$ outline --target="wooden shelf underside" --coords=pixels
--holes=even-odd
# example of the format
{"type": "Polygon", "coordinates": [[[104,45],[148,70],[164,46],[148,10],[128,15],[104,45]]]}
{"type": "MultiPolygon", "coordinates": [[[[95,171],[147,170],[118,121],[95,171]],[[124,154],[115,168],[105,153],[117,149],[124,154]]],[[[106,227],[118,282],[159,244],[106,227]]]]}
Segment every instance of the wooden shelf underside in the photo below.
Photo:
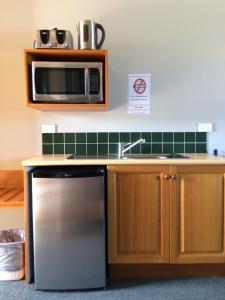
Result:
{"type": "Polygon", "coordinates": [[[23,207],[24,203],[24,192],[22,188],[1,188],[0,186],[0,208],[3,207],[23,207]]]}
{"type": "Polygon", "coordinates": [[[24,205],[24,198],[23,177],[23,172],[19,170],[0,170],[0,208],[4,208],[23,207],[24,205]]]}
{"type": "Polygon", "coordinates": [[[43,110],[50,111],[70,111],[74,110],[85,111],[107,111],[108,109],[108,105],[106,104],[60,104],[62,103],[58,104],[51,103],[53,104],[42,103],[44,104],[38,103],[34,103],[28,102],[27,106],[38,110],[45,111],[43,110]]]}

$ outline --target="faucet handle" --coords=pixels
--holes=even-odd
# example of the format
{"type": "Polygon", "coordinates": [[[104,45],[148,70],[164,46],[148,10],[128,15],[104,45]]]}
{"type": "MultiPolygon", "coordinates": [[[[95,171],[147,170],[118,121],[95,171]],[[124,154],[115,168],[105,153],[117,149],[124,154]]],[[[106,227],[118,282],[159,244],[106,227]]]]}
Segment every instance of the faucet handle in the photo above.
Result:
{"type": "Polygon", "coordinates": [[[127,143],[123,142],[119,142],[118,145],[118,147],[125,147],[131,145],[131,143],[129,142],[127,143]]]}
{"type": "Polygon", "coordinates": [[[122,145],[125,146],[123,147],[128,146],[132,144],[129,142],[126,143],[122,142],[122,145]]]}

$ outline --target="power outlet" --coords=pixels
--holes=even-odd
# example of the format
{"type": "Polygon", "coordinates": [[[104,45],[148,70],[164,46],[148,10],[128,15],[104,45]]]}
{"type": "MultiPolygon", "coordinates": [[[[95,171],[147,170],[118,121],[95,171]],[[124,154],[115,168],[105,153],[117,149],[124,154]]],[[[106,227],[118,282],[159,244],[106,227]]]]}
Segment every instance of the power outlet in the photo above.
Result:
{"type": "Polygon", "coordinates": [[[198,132],[212,132],[212,123],[198,123],[198,132]]]}
{"type": "Polygon", "coordinates": [[[57,131],[57,125],[55,124],[42,124],[42,133],[56,133],[57,131]]]}

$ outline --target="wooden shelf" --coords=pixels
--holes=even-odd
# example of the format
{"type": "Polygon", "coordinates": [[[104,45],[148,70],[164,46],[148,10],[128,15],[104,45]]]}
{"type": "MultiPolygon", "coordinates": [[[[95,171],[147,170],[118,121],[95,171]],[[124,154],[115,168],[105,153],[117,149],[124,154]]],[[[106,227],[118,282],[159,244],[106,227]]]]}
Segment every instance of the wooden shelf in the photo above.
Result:
{"type": "Polygon", "coordinates": [[[42,111],[85,111],[104,111],[108,110],[108,106],[104,104],[65,104],[59,103],[60,104],[53,103],[55,104],[44,103],[46,104],[36,103],[36,104],[32,102],[31,104],[30,102],[26,104],[28,107],[36,109],[42,111]]]}
{"type": "Polygon", "coordinates": [[[26,106],[39,110],[58,111],[70,111],[74,110],[87,111],[104,111],[108,110],[108,54],[107,50],[74,50],[42,49],[24,49],[25,61],[25,79],[26,101],[26,106]],[[62,103],[35,103],[32,99],[31,69],[32,61],[57,61],[88,62],[103,62],[103,87],[104,103],[94,104],[80,104],[72,103],[74,104],[62,103]]]}
{"type": "Polygon", "coordinates": [[[24,205],[24,199],[23,178],[23,173],[22,171],[12,170],[7,171],[3,170],[5,171],[0,171],[0,208],[19,207],[23,207],[24,205]]]}
{"type": "Polygon", "coordinates": [[[6,188],[0,188],[0,207],[23,207],[24,199],[24,193],[23,189],[17,188],[10,188],[12,189],[6,188]]]}

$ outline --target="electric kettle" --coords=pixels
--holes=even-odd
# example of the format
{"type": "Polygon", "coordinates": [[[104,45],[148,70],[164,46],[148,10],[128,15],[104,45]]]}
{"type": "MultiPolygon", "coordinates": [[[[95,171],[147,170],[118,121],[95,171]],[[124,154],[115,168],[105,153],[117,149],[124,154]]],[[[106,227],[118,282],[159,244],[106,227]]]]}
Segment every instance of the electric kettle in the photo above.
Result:
{"type": "Polygon", "coordinates": [[[81,49],[100,49],[102,46],[104,42],[105,38],[105,31],[102,25],[97,23],[92,20],[82,20],[77,24],[78,36],[78,48],[81,49]],[[101,39],[98,43],[98,30],[102,31],[101,32],[101,39]]]}

